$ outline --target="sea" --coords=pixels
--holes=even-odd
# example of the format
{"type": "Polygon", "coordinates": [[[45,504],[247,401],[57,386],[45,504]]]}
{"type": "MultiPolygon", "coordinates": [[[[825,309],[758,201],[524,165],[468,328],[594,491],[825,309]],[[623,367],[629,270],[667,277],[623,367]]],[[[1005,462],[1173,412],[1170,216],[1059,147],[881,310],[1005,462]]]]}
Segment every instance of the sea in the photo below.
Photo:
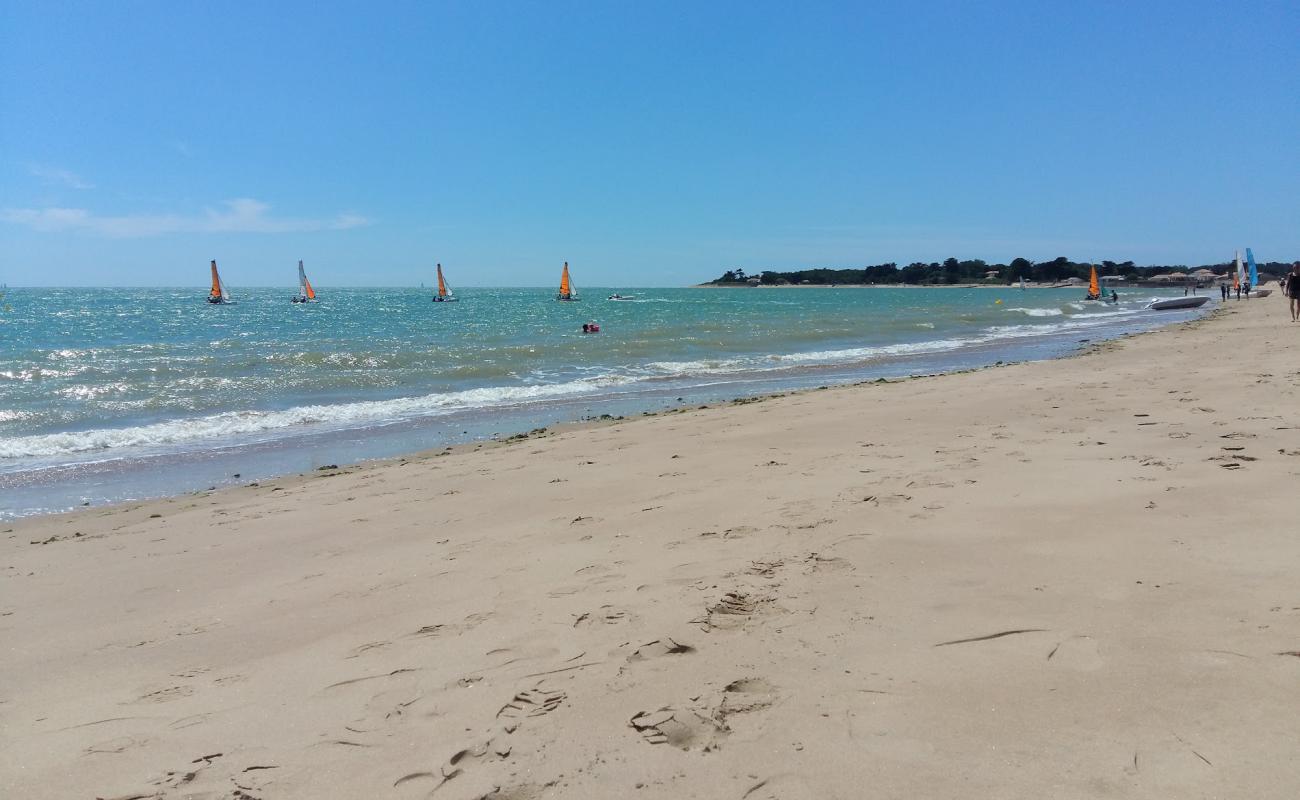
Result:
{"type": "Polygon", "coordinates": [[[632,300],[607,300],[614,289],[588,288],[580,302],[556,302],[553,289],[465,288],[456,303],[431,303],[431,291],[412,288],[323,288],[314,304],[291,304],[288,289],[239,290],[232,305],[210,305],[202,288],[10,288],[0,302],[0,519],[55,512],[84,506],[205,490],[293,473],[496,438],[564,422],[624,416],[777,392],[1065,356],[1087,344],[1186,320],[1217,306],[1217,298],[1197,312],[1147,311],[1143,306],[1162,290],[1128,290],[1116,306],[1082,302],[1083,289],[841,287],[617,289],[632,300]],[[600,324],[599,334],[583,334],[585,322],[600,324]]]}

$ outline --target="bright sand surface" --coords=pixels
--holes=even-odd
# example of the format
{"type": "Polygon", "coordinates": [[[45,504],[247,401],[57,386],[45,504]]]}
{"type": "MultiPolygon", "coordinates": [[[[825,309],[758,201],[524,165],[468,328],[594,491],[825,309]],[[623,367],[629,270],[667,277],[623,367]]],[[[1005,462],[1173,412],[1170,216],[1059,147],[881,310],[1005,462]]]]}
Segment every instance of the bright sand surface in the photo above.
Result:
{"type": "Polygon", "coordinates": [[[292,478],[253,487],[17,522],[0,537],[0,795],[10,798],[667,798],[1300,797],[1300,358],[1300,325],[1291,324],[1281,298],[1234,303],[1211,318],[1102,346],[1082,357],[796,395],[549,433],[511,443],[292,478]]]}

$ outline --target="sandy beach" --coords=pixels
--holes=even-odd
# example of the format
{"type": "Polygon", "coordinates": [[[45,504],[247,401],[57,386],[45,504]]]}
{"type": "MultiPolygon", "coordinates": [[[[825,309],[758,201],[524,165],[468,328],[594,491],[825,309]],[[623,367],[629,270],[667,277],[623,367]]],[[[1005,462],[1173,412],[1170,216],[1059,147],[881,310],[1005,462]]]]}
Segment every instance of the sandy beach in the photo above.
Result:
{"type": "Polygon", "coordinates": [[[250,487],[15,522],[0,536],[0,794],[10,798],[744,798],[1216,797],[1289,798],[1300,794],[1296,694],[1300,681],[1300,417],[1300,332],[1277,297],[1234,304],[1206,319],[1106,344],[1076,358],[812,392],[549,432],[503,443],[280,480],[250,487]]]}

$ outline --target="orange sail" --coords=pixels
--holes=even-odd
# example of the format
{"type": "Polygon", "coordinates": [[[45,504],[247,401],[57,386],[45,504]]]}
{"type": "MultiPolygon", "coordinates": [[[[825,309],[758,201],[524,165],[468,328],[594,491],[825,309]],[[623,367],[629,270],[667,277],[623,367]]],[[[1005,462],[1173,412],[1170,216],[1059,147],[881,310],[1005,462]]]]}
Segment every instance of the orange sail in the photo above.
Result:
{"type": "Polygon", "coordinates": [[[305,294],[308,300],[316,300],[316,294],[310,283],[308,279],[304,279],[305,294]]]}
{"type": "Polygon", "coordinates": [[[571,296],[570,276],[567,262],[564,262],[560,287],[558,296],[562,299],[569,299],[571,296]]]}
{"type": "Polygon", "coordinates": [[[1099,282],[1095,266],[1094,264],[1091,268],[1089,287],[1089,295],[1095,298],[1100,296],[1099,282]]]}
{"type": "Polygon", "coordinates": [[[209,297],[211,299],[219,299],[222,295],[219,276],[217,268],[216,261],[212,259],[211,264],[211,287],[209,297]]]}
{"type": "Polygon", "coordinates": [[[443,275],[440,263],[436,267],[437,274],[438,288],[437,292],[439,297],[447,297],[449,293],[443,275]]]}

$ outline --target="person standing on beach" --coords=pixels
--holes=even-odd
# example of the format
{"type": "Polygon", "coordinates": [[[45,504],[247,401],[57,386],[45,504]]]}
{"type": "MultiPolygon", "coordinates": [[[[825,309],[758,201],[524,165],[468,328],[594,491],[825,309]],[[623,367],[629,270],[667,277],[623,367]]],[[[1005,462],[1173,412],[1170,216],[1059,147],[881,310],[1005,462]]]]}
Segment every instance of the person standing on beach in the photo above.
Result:
{"type": "Polygon", "coordinates": [[[1221,299],[1225,302],[1228,298],[1228,287],[1226,283],[1220,283],[1221,295],[1221,299]]]}
{"type": "Polygon", "coordinates": [[[1291,272],[1282,279],[1283,290],[1289,299],[1290,312],[1293,322],[1300,321],[1300,261],[1295,261],[1292,266],[1291,272]]]}

